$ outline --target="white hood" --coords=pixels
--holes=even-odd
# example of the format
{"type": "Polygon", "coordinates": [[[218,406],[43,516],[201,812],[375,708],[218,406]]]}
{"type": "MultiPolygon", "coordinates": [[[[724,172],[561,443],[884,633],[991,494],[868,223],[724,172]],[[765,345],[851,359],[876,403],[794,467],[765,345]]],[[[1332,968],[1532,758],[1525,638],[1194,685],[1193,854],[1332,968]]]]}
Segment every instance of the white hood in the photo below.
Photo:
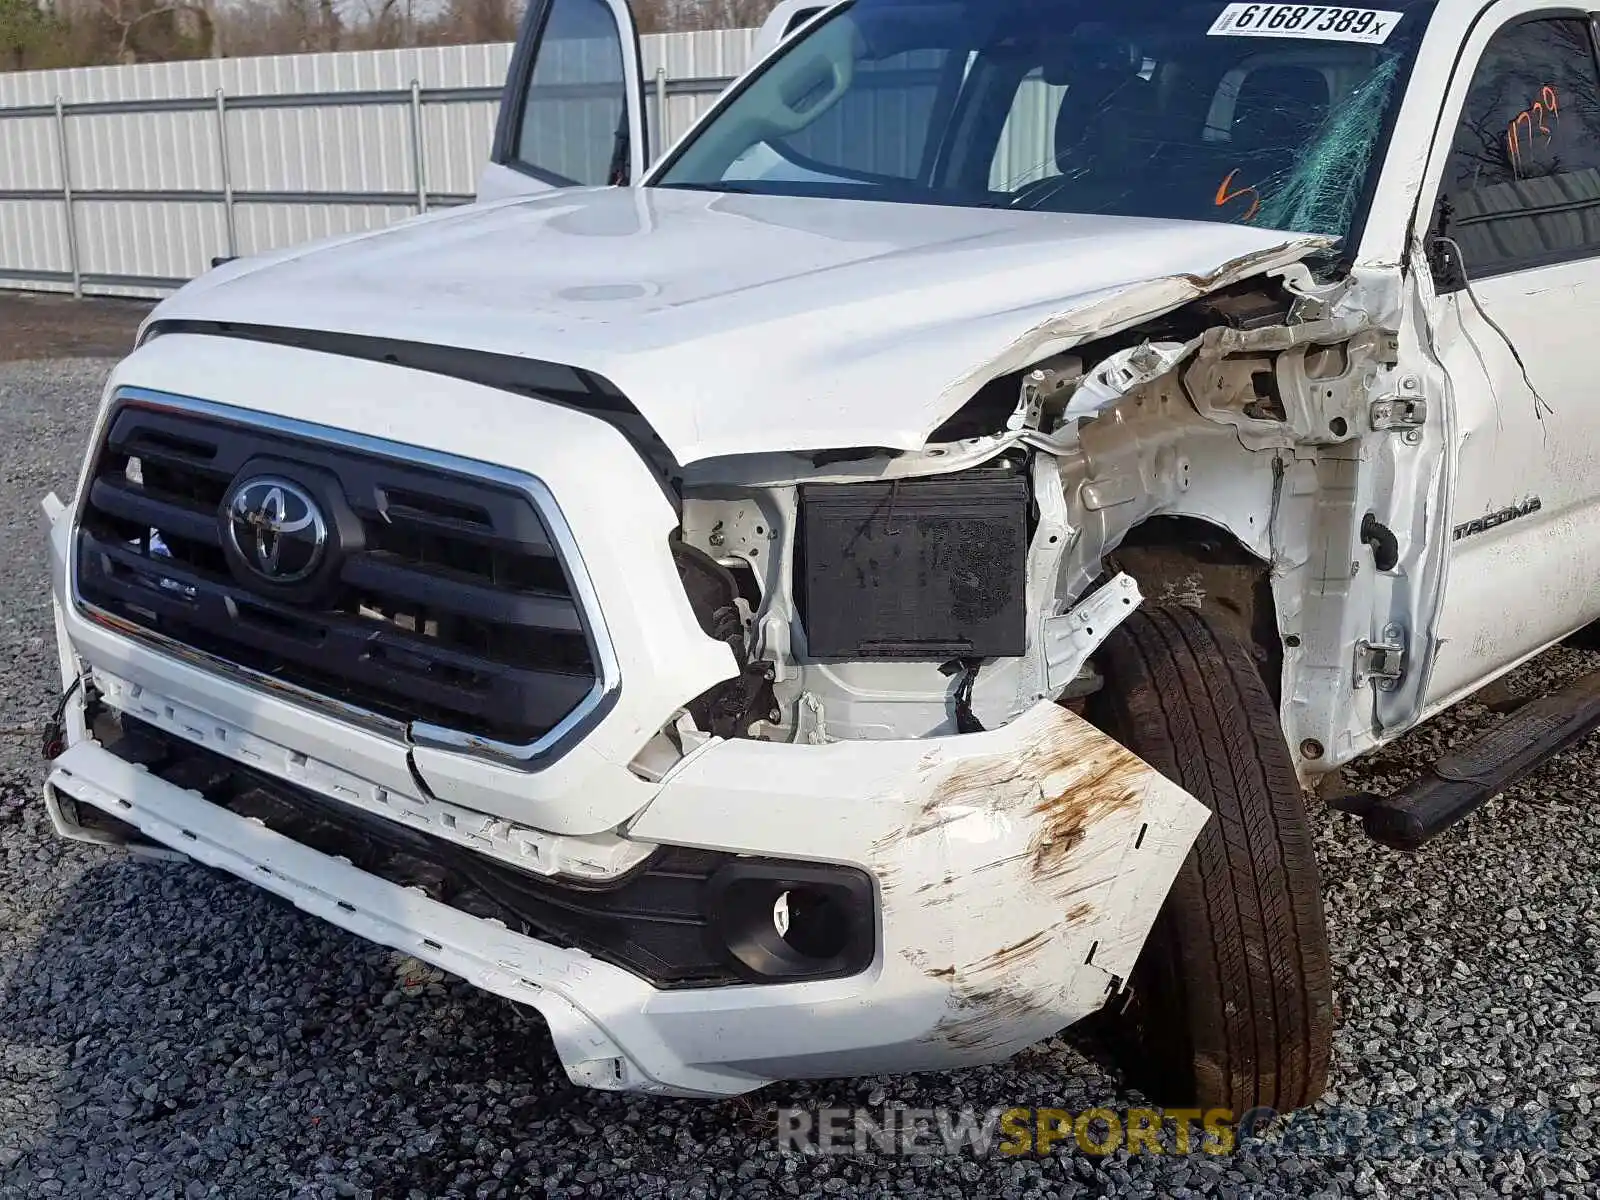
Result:
{"type": "Polygon", "coordinates": [[[1328,244],[1324,239],[1218,224],[655,189],[602,189],[559,193],[423,218],[383,232],[229,265],[197,281],[160,306],[151,320],[214,321],[380,337],[569,364],[604,376],[629,397],[681,463],[732,454],[865,447],[915,450],[988,379],[1248,276],[1288,264],[1328,244]]]}

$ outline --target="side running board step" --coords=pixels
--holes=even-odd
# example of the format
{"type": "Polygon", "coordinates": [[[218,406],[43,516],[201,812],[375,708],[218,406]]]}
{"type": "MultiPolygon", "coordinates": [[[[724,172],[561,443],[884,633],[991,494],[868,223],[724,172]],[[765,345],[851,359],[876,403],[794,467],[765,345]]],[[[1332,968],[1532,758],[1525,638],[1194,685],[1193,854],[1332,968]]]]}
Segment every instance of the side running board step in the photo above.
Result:
{"type": "Polygon", "coordinates": [[[1333,807],[1362,816],[1365,832],[1382,844],[1400,850],[1415,850],[1450,826],[1471,815],[1488,800],[1600,728],[1600,671],[1596,671],[1555,692],[1523,705],[1476,742],[1450,752],[1408,789],[1387,797],[1358,792],[1330,801],[1333,807]]]}

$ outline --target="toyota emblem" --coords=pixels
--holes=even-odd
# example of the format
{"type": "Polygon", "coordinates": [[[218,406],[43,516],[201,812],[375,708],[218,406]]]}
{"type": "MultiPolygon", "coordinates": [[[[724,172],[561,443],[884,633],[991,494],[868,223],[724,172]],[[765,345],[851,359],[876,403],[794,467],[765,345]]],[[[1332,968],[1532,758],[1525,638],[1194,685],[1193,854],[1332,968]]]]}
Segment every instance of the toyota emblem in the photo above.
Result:
{"type": "Polygon", "coordinates": [[[325,557],[328,537],[327,520],[311,495],[301,486],[277,477],[257,477],[243,481],[234,488],[225,508],[226,536],[242,564],[261,579],[278,586],[302,582],[315,573],[325,557]]]}

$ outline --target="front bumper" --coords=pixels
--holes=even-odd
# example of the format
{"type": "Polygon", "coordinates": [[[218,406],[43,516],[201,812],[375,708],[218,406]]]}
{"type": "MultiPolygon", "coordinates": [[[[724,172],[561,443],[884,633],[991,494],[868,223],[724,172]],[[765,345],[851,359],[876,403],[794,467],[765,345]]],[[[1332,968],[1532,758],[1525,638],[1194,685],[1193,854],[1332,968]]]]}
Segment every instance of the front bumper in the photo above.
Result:
{"type": "Polygon", "coordinates": [[[1175,873],[1206,816],[1202,806],[1065,710],[1043,704],[1001,731],[933,741],[845,743],[819,747],[732,742],[711,745],[676,771],[628,832],[639,840],[859,865],[876,880],[879,953],[860,976],[823,982],[665,991],[593,957],[508,931],[308,848],[123,761],[88,736],[76,701],[69,722],[73,743],[49,773],[45,795],[60,832],[80,836],[60,798],[101,809],[153,841],[248,880],[353,933],[435,964],[484,989],[540,1010],[573,1082],[597,1088],[703,1096],[739,1094],[779,1079],[930,1069],[998,1060],[1096,1010],[1128,972],[1175,873]]]}

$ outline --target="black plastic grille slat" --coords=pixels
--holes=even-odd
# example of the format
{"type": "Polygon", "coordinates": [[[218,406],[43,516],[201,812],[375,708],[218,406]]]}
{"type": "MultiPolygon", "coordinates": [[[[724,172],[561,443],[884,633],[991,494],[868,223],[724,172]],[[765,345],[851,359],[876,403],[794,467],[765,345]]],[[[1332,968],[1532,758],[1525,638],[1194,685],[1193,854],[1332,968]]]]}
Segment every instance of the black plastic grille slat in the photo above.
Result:
{"type": "Polygon", "coordinates": [[[181,498],[159,494],[141,487],[105,478],[97,478],[91,487],[91,504],[96,510],[114,517],[148,527],[160,526],[167,535],[220,548],[221,536],[215,512],[196,511],[181,498]]]}
{"type": "Polygon", "coordinates": [[[219,419],[128,403],[115,414],[93,468],[79,535],[77,587],[80,598],[126,621],[240,666],[398,720],[422,720],[475,736],[517,744],[533,743],[572,714],[596,686],[596,672],[583,613],[543,520],[528,495],[509,485],[219,419]],[[285,593],[228,566],[221,506],[234,481],[259,473],[330,487],[347,514],[333,575],[305,594],[285,593]]]}
{"type": "Polygon", "coordinates": [[[431,607],[447,607],[450,611],[481,620],[511,624],[558,633],[581,634],[584,626],[576,603],[568,596],[506,592],[486,585],[461,581],[413,569],[370,554],[347,561],[341,577],[352,586],[399,600],[431,607]]]}
{"type": "Polygon", "coordinates": [[[218,486],[225,486],[230,477],[228,472],[216,464],[215,446],[206,446],[202,443],[184,444],[184,440],[155,436],[136,430],[126,436],[117,437],[117,430],[112,431],[112,448],[121,454],[137,457],[152,464],[209,479],[218,486]]]}

